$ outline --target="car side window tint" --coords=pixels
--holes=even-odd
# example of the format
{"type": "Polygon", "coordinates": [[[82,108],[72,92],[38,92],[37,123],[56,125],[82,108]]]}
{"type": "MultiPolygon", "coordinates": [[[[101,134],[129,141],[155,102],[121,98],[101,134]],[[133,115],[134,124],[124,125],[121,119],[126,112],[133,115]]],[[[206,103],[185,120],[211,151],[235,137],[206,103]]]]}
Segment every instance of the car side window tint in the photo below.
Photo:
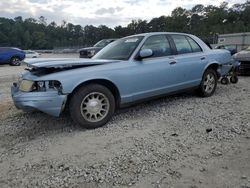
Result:
{"type": "Polygon", "coordinates": [[[185,36],[181,35],[172,35],[172,37],[176,46],[176,47],[178,54],[192,53],[192,49],[188,41],[185,36]]]}
{"type": "Polygon", "coordinates": [[[141,49],[151,49],[153,51],[153,55],[150,57],[159,57],[171,55],[171,50],[169,42],[165,35],[156,35],[155,36],[151,36],[146,40],[141,49]]]}
{"type": "Polygon", "coordinates": [[[185,37],[188,39],[189,43],[191,46],[193,52],[201,52],[202,50],[200,46],[191,38],[189,37],[185,37]]]}

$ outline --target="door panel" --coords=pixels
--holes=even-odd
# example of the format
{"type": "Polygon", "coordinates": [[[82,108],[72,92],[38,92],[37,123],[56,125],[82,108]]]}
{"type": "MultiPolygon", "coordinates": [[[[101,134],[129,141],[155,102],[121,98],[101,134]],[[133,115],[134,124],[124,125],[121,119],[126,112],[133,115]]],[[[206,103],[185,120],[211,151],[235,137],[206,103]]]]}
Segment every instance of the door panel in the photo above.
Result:
{"type": "Polygon", "coordinates": [[[182,76],[181,85],[183,85],[183,88],[196,86],[199,85],[202,78],[203,71],[207,61],[205,54],[202,52],[198,52],[200,53],[194,53],[178,55],[175,57],[179,67],[178,68],[179,71],[182,76]]]}
{"type": "Polygon", "coordinates": [[[152,60],[146,60],[139,62],[135,62],[135,66],[133,69],[134,74],[136,75],[132,85],[136,86],[132,90],[136,92],[133,95],[135,100],[162,94],[173,91],[173,86],[176,85],[177,80],[178,80],[176,76],[178,72],[175,65],[170,64],[173,60],[169,58],[165,57],[167,58],[159,58],[152,60]]]}
{"type": "Polygon", "coordinates": [[[132,85],[134,86],[133,91],[134,91],[133,95],[133,99],[136,100],[154,96],[162,94],[173,91],[173,87],[180,82],[180,77],[179,73],[177,69],[176,62],[172,54],[172,50],[169,42],[166,35],[153,35],[155,36],[148,37],[143,45],[141,49],[152,49],[153,53],[152,57],[144,59],[143,60],[134,62],[134,66],[131,70],[131,73],[135,78],[132,85]]]}
{"type": "Polygon", "coordinates": [[[190,87],[197,86],[199,85],[202,78],[202,74],[205,66],[206,66],[207,59],[206,56],[200,47],[193,39],[188,36],[182,35],[172,34],[174,35],[170,35],[171,39],[172,42],[175,47],[177,53],[175,57],[176,61],[177,61],[178,69],[179,70],[181,75],[182,75],[181,80],[180,80],[182,88],[186,88],[190,87]]]}

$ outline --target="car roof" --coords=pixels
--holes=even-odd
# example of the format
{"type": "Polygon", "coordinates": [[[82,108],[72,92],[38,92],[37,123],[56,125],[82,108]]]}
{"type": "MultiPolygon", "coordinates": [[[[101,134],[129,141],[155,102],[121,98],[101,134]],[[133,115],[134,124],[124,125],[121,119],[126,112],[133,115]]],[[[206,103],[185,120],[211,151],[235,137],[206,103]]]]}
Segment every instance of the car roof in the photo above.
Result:
{"type": "Polygon", "coordinates": [[[167,34],[173,34],[184,35],[193,36],[191,34],[176,32],[150,32],[148,33],[142,33],[129,36],[127,37],[138,36],[150,36],[154,35],[167,34]]]}
{"type": "Polygon", "coordinates": [[[0,47],[0,49],[16,49],[13,47],[0,47]]]}
{"type": "Polygon", "coordinates": [[[119,38],[108,38],[104,39],[102,39],[99,41],[106,40],[117,40],[119,38]]]}
{"type": "Polygon", "coordinates": [[[0,49],[5,50],[21,50],[21,49],[14,47],[0,47],[0,49]]]}

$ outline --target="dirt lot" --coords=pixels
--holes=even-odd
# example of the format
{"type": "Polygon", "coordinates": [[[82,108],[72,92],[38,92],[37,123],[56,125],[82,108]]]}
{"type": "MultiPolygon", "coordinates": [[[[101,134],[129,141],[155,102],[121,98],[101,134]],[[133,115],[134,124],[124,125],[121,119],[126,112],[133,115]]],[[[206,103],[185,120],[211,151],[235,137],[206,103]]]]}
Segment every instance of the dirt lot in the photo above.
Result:
{"type": "Polygon", "coordinates": [[[105,127],[93,130],[85,130],[78,127],[72,122],[67,114],[60,118],[54,118],[39,112],[25,113],[16,109],[11,101],[10,92],[10,86],[26,66],[16,67],[5,66],[0,66],[0,182],[0,188],[11,187],[98,187],[193,187],[231,187],[250,188],[250,77],[241,77],[238,84],[225,86],[219,84],[215,95],[209,98],[200,98],[191,93],[184,94],[167,97],[121,110],[117,113],[109,124],[105,127]]]}

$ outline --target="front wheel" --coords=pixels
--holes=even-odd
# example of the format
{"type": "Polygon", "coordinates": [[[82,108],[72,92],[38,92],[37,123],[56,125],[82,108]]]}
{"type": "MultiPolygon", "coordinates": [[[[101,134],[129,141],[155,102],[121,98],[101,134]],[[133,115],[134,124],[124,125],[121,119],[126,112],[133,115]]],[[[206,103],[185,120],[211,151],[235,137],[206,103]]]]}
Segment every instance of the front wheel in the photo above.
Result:
{"type": "Polygon", "coordinates": [[[20,58],[16,57],[12,57],[10,61],[10,65],[15,66],[20,66],[21,65],[21,61],[20,58]]]}
{"type": "Polygon", "coordinates": [[[199,95],[203,97],[209,97],[213,95],[216,89],[217,85],[217,80],[218,80],[215,70],[211,69],[207,69],[204,74],[200,85],[198,91],[199,95]]]}
{"type": "Polygon", "coordinates": [[[98,84],[90,84],[92,85],[88,85],[80,87],[73,95],[70,101],[69,107],[71,116],[74,121],[81,126],[88,129],[91,129],[103,126],[104,125],[110,120],[115,110],[115,100],[113,95],[110,91],[110,90],[103,86],[98,84]]]}

